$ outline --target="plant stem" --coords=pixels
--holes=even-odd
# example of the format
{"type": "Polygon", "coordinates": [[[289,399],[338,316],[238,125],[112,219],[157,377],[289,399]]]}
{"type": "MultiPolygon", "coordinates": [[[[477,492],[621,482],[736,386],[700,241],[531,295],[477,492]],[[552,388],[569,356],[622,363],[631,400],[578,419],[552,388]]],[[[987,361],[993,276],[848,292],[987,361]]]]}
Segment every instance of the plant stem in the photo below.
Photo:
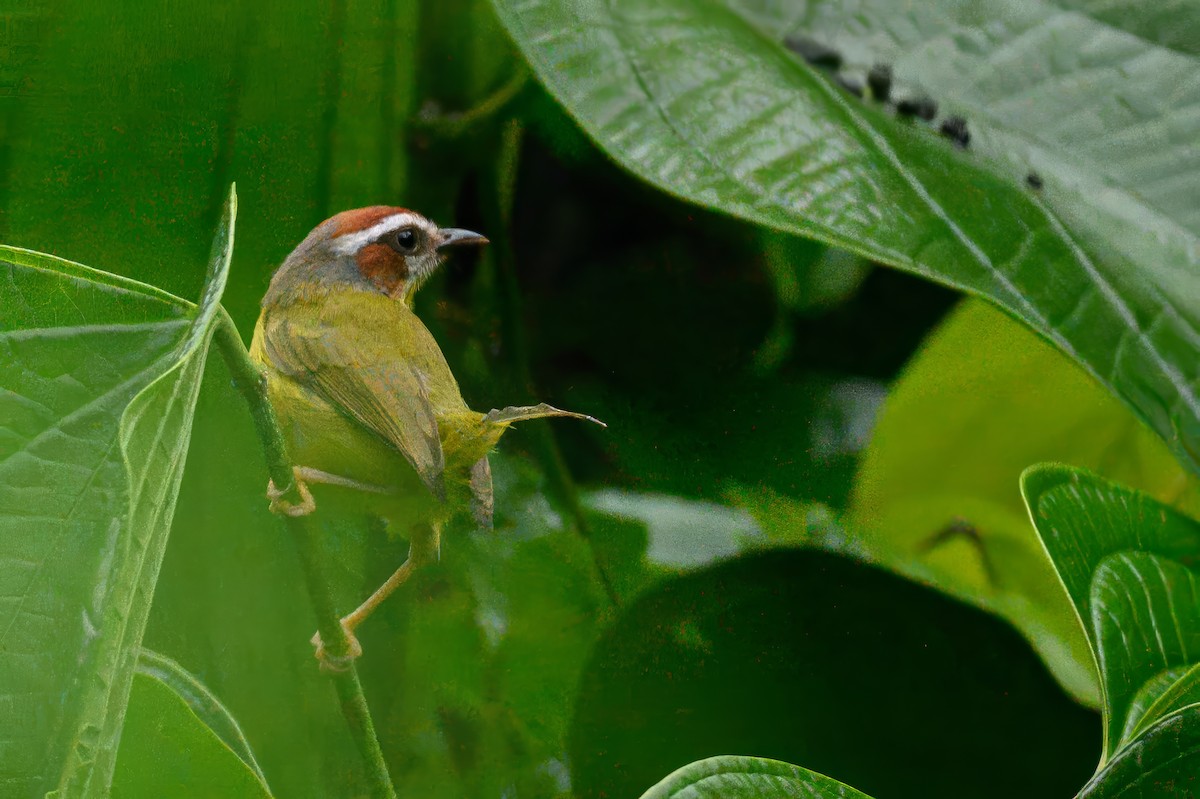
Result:
{"type": "MultiPolygon", "coordinates": [[[[268,401],[264,375],[252,361],[232,320],[222,307],[221,318],[215,330],[216,343],[230,371],[234,384],[249,407],[266,458],[269,475],[277,488],[283,489],[283,500],[295,504],[302,502],[274,410],[268,401]]],[[[308,517],[285,517],[284,518],[299,555],[306,585],[317,621],[318,630],[327,652],[335,659],[349,653],[350,646],[339,619],[330,589],[324,578],[315,529],[308,517]]],[[[374,796],[384,799],[396,799],[396,793],[386,766],[367,703],[354,665],[351,660],[347,670],[331,675],[343,715],[366,767],[374,796]]]]}
{"type": "MultiPolygon", "coordinates": [[[[521,295],[515,268],[515,260],[510,237],[512,210],[520,151],[525,129],[518,119],[507,121],[503,129],[495,176],[494,194],[491,199],[501,235],[492,237],[496,269],[500,277],[501,321],[503,337],[510,350],[512,370],[519,387],[533,397],[538,395],[530,367],[529,345],[521,319],[521,295]]],[[[567,516],[578,535],[587,542],[597,576],[611,604],[615,607],[620,606],[620,599],[595,546],[582,501],[553,431],[549,425],[539,424],[532,429],[531,435],[535,443],[535,455],[544,467],[550,480],[552,501],[556,499],[557,510],[567,516]]]]}

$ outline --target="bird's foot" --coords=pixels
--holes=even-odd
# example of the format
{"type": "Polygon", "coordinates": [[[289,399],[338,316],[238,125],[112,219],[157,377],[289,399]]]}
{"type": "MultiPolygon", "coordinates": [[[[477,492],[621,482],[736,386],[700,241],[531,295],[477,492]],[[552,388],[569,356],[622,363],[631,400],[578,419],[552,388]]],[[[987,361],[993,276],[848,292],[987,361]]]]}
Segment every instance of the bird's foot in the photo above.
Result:
{"type": "Polygon", "coordinates": [[[362,655],[362,648],[347,620],[343,619],[339,622],[345,635],[347,643],[346,651],[339,655],[333,655],[327,651],[319,632],[315,633],[310,641],[314,648],[314,656],[319,661],[321,672],[326,673],[337,674],[344,673],[349,670],[355,660],[362,655]]]}
{"type": "Polygon", "coordinates": [[[267,492],[267,496],[270,502],[269,509],[276,514],[292,517],[300,517],[308,515],[316,510],[316,504],[305,482],[301,477],[301,468],[296,466],[293,470],[295,486],[301,498],[301,502],[297,504],[284,499],[286,491],[278,489],[273,481],[269,481],[267,492]]]}

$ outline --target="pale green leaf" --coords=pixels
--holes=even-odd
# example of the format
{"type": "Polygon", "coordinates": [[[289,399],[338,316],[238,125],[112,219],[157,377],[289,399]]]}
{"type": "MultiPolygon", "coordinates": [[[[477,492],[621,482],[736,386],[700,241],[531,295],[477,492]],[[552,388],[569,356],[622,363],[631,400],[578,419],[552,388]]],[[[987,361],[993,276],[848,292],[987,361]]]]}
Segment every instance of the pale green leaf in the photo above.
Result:
{"type": "Polygon", "coordinates": [[[202,683],[175,661],[163,655],[143,648],[138,659],[137,674],[152,678],[160,682],[178,696],[202,724],[250,770],[262,784],[265,791],[269,793],[265,777],[239,724],[222,702],[202,683]]]}
{"type": "Polygon", "coordinates": [[[170,684],[139,669],[133,680],[126,720],[112,785],[112,796],[123,799],[268,799],[271,795],[264,782],[195,711],[196,707],[186,697],[172,690],[170,684]]]}
{"type": "Polygon", "coordinates": [[[197,392],[229,265],[235,201],[231,193],[225,218],[218,232],[202,299],[198,307],[146,286],[48,256],[9,248],[0,250],[0,482],[0,680],[5,696],[0,724],[9,736],[0,766],[0,780],[17,795],[100,796],[107,794],[139,647],[167,537],[188,444],[197,392]]]}

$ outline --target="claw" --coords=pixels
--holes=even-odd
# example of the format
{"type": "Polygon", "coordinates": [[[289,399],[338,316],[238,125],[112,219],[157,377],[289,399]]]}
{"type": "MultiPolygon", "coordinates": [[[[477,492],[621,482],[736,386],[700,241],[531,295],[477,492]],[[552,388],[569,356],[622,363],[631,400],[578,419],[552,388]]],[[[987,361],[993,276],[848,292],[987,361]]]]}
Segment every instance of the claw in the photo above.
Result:
{"type": "Polygon", "coordinates": [[[339,622],[346,636],[348,647],[346,653],[338,656],[330,655],[326,650],[319,632],[315,633],[309,641],[315,648],[314,656],[319,661],[321,672],[337,674],[344,673],[350,668],[354,660],[362,655],[362,648],[347,621],[344,619],[339,622]]]}
{"type": "Polygon", "coordinates": [[[300,517],[310,514],[316,510],[316,504],[305,482],[300,478],[299,467],[293,469],[295,486],[301,497],[301,504],[295,504],[283,499],[286,492],[277,488],[272,480],[268,483],[267,496],[270,502],[269,509],[274,513],[291,517],[300,517]]]}

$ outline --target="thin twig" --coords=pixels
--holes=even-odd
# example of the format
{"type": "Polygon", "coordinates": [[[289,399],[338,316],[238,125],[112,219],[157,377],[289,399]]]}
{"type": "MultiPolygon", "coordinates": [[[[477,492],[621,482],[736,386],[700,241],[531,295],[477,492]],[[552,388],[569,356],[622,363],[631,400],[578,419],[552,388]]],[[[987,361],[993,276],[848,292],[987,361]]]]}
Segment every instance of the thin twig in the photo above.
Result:
{"type": "Polygon", "coordinates": [[[529,79],[529,71],[523,67],[519,67],[513,76],[494,92],[482,101],[468,110],[460,112],[421,112],[412,119],[412,129],[446,138],[454,138],[463,134],[476,123],[493,115],[502,109],[518,95],[529,79]]]}
{"type": "MultiPolygon", "coordinates": [[[[216,343],[231,373],[234,383],[249,407],[266,459],[271,480],[283,491],[282,499],[293,504],[302,503],[274,410],[267,399],[264,375],[252,361],[231,318],[223,309],[215,333],[216,343]]],[[[331,658],[345,657],[350,651],[349,642],[339,620],[332,594],[324,578],[315,529],[307,517],[283,517],[296,547],[321,638],[331,658]]],[[[396,799],[396,793],[386,766],[367,703],[353,661],[346,657],[350,665],[345,671],[331,675],[343,715],[366,767],[374,796],[384,799],[396,799]]]]}

